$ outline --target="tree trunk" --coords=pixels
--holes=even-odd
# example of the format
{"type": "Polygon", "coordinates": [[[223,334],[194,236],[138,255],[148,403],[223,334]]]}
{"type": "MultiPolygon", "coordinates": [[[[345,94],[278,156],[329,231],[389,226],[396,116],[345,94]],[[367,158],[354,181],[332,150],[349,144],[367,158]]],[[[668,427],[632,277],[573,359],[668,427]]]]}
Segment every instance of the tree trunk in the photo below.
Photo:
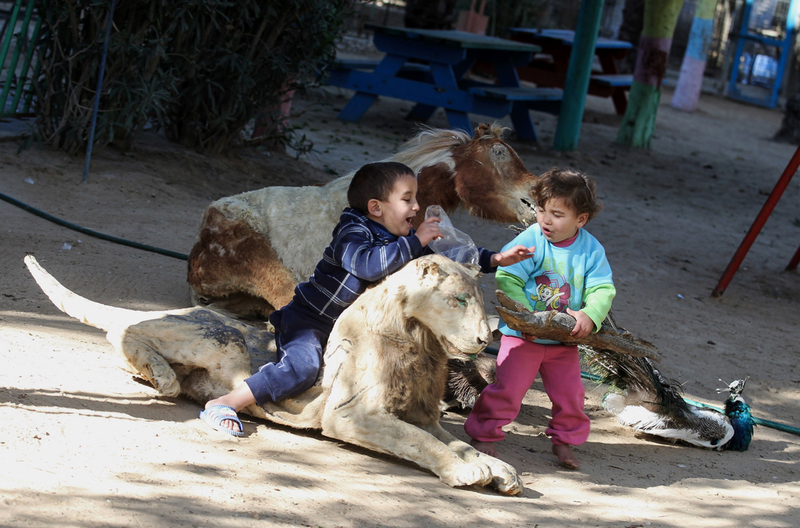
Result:
{"type": "Polygon", "coordinates": [[[631,86],[626,114],[617,136],[617,142],[622,144],[645,148],[649,148],[654,129],[657,111],[660,101],[661,90],[651,85],[634,82],[631,86]],[[628,120],[634,108],[635,112],[629,123],[628,120]]]}
{"type": "Polygon", "coordinates": [[[800,93],[796,93],[787,100],[783,119],[779,130],[776,134],[774,139],[777,141],[787,142],[795,145],[800,144],[800,93]]]}
{"type": "Polygon", "coordinates": [[[677,109],[692,112],[697,108],[702,86],[707,57],[712,37],[717,0],[698,0],[696,6],[686,51],[682,61],[681,69],[677,85],[670,104],[677,109]]]}
{"type": "Polygon", "coordinates": [[[646,0],[644,14],[644,23],[637,56],[637,61],[627,109],[617,137],[617,143],[638,147],[649,148],[654,128],[656,115],[661,93],[661,87],[666,71],[672,37],[682,5],[683,0],[646,0]]]}
{"type": "Polygon", "coordinates": [[[636,58],[638,51],[638,45],[642,30],[644,13],[644,0],[625,0],[623,11],[623,17],[617,38],[624,41],[629,42],[633,45],[633,49],[626,55],[625,59],[618,62],[618,68],[621,73],[631,73],[635,70],[636,58]]]}

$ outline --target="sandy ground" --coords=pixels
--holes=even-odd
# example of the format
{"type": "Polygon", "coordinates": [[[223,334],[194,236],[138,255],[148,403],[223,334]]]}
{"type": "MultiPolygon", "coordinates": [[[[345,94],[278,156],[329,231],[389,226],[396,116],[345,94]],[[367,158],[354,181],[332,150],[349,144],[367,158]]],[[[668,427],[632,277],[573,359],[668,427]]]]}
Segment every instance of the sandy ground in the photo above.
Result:
{"type": "MultiPolygon", "coordinates": [[[[613,311],[621,324],[663,351],[662,372],[684,384],[687,398],[719,405],[722,381],[751,376],[744,396],[763,421],[748,452],[716,452],[639,437],[599,406],[605,388],[588,381],[586,407],[594,428],[588,442],[575,450],[584,465],[575,473],[556,465],[545,431],[550,405],[537,379],[498,453],[522,473],[526,492],[511,499],[483,489],[451,489],[414,465],[321,437],[251,420],[245,422],[246,438],[236,439],[216,433],[196,418],[202,405],[186,399],[165,399],[121,370],[102,332],[70,319],[48,302],[21,262],[28,251],[69,288],[98,302],[136,309],[176,308],[189,305],[183,260],[107,242],[57,225],[1,202],[0,363],[0,526],[411,526],[791,527],[798,526],[800,437],[774,425],[800,426],[800,348],[800,277],[783,271],[800,242],[800,185],[791,183],[723,297],[712,300],[710,294],[796,148],[771,141],[782,113],[704,96],[698,112],[687,114],[671,109],[666,89],[651,150],[628,149],[614,144],[619,121],[609,100],[589,98],[579,149],[569,154],[551,151],[555,118],[536,113],[541,147],[509,140],[534,174],[556,165],[573,165],[595,177],[606,209],[586,227],[606,246],[618,289],[613,311]]],[[[36,148],[18,155],[16,140],[0,141],[0,192],[85,228],[184,254],[190,251],[203,209],[216,198],[269,185],[318,183],[394,153],[413,128],[403,117],[410,104],[381,99],[357,125],[335,119],[348,94],[333,90],[296,98],[292,123],[315,142],[315,150],[303,161],[257,151],[226,159],[212,159],[168,144],[155,135],[145,138],[130,155],[107,149],[94,152],[88,182],[81,183],[84,159],[36,148]]],[[[483,246],[496,250],[514,235],[508,228],[459,215],[453,221],[483,246]]],[[[446,413],[444,426],[463,439],[464,414],[446,413]]],[[[488,311],[494,304],[492,277],[483,277],[488,311]]],[[[447,127],[441,111],[429,124],[447,127]]]]}

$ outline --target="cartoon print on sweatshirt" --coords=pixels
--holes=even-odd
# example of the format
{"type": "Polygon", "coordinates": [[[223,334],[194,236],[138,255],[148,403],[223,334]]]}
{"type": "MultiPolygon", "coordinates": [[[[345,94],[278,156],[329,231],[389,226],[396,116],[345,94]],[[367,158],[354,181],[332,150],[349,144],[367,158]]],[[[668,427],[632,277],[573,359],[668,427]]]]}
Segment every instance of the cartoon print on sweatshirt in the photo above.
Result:
{"type": "Polygon", "coordinates": [[[553,271],[545,271],[542,275],[535,277],[536,289],[536,294],[537,298],[532,297],[534,309],[536,311],[554,310],[564,312],[569,305],[571,291],[570,286],[564,277],[553,271]]]}

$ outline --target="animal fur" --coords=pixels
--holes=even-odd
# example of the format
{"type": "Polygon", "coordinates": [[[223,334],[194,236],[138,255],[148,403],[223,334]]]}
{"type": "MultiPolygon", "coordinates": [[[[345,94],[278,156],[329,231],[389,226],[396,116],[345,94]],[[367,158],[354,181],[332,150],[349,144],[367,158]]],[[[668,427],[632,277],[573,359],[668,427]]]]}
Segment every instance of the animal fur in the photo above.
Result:
{"type": "MultiPolygon", "coordinates": [[[[343,209],[348,205],[346,193],[354,172],[321,186],[287,187],[269,187],[216,200],[206,209],[195,243],[189,255],[188,278],[193,305],[213,305],[243,315],[254,315],[264,318],[273,310],[288,304],[292,297],[295,286],[309,278],[330,241],[331,234],[343,209]]],[[[537,178],[528,171],[514,150],[501,139],[503,131],[501,127],[486,124],[476,127],[473,138],[461,131],[425,128],[388,160],[404,163],[418,174],[418,200],[423,214],[417,214],[416,223],[422,222],[427,205],[439,204],[448,213],[462,207],[474,216],[499,222],[531,224],[535,222],[535,212],[530,191],[537,178]]]]}
{"type": "MultiPolygon", "coordinates": [[[[466,359],[482,350],[492,340],[480,288],[475,278],[478,273],[437,254],[416,259],[367,291],[337,319],[324,355],[324,370],[313,387],[296,397],[244,409],[246,413],[292,427],[318,429],[326,436],[412,461],[438,475],[449,486],[492,485],[503,494],[518,494],[524,487],[513,466],[479,452],[444,430],[439,423],[439,402],[447,380],[447,359],[466,359]]],[[[66,289],[40,266],[31,255],[24,259],[36,281],[56,306],[78,320],[106,331],[108,339],[132,370],[152,384],[160,393],[169,396],[184,394],[202,403],[224,394],[240,384],[263,362],[277,359],[272,334],[211,309],[200,307],[166,311],[134,311],[97,304],[66,289]]]]}
{"type": "Polygon", "coordinates": [[[496,381],[496,359],[482,352],[469,361],[454,359],[449,360],[448,364],[449,372],[445,394],[442,399],[445,409],[453,409],[460,410],[473,408],[481,392],[489,385],[496,381]]]}

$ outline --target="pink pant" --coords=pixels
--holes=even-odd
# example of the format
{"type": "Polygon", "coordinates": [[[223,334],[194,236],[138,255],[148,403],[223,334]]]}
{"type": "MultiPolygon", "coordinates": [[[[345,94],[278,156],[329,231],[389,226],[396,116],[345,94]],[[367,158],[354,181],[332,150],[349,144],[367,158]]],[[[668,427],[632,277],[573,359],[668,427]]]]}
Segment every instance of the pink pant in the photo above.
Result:
{"type": "Polygon", "coordinates": [[[505,435],[501,428],[515,419],[520,411],[522,400],[539,372],[541,375],[545,390],[552,404],[552,415],[546,433],[556,445],[581,445],[587,440],[590,429],[590,420],[583,411],[585,390],[581,378],[580,364],[576,346],[536,344],[513,336],[503,336],[497,359],[497,381],[483,390],[465,424],[465,430],[469,436],[478,441],[493,442],[504,439],[505,435]]]}

